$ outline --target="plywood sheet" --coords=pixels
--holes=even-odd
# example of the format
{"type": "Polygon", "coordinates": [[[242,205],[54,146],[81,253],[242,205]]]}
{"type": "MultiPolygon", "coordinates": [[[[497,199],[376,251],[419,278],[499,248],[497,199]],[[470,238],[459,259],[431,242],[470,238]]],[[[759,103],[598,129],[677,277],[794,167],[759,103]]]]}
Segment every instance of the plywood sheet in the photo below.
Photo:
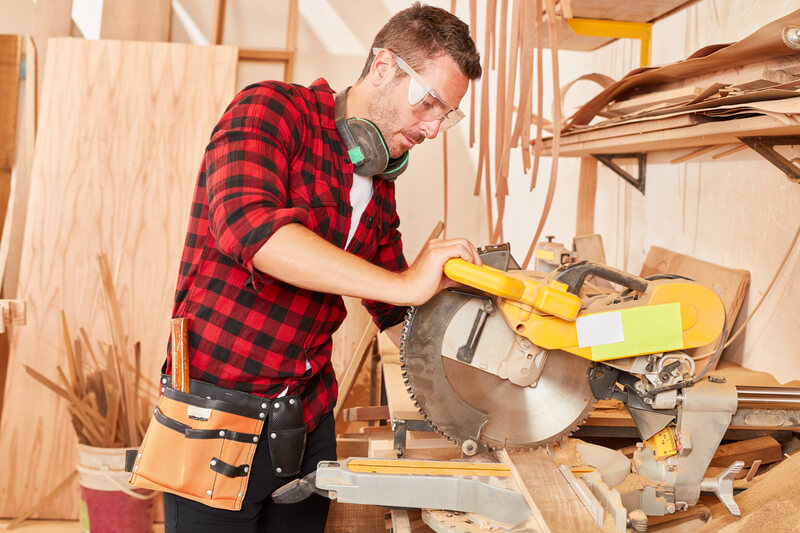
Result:
{"type": "MultiPolygon", "coordinates": [[[[19,87],[19,79],[22,45],[21,35],[0,35],[0,169],[11,169],[14,162],[16,127],[19,87]]],[[[2,192],[0,192],[0,225],[6,208],[3,203],[2,192]]],[[[7,195],[8,183],[2,183],[0,187],[4,188],[7,195]]]]}
{"type": "Polygon", "coordinates": [[[159,41],[170,41],[171,5],[170,0],[104,0],[102,6],[102,13],[100,37],[106,39],[159,41]]]}
{"type": "MultiPolygon", "coordinates": [[[[65,364],[58,319],[59,308],[64,308],[70,328],[85,327],[91,340],[111,341],[100,298],[100,285],[96,254],[105,253],[116,263],[116,286],[128,335],[134,341],[142,341],[142,369],[155,395],[158,372],[165,353],[169,318],[192,193],[200,161],[212,127],[232,97],[235,77],[236,49],[231,47],[205,47],[179,44],[53,39],[49,43],[22,256],[19,293],[27,299],[27,325],[16,329],[11,340],[11,355],[0,434],[0,454],[7,464],[0,474],[0,517],[11,517],[52,489],[54,480],[63,479],[76,463],[75,439],[64,403],[31,379],[22,368],[26,364],[57,381],[56,366],[65,364]]],[[[37,515],[44,518],[76,518],[78,508],[77,493],[68,490],[37,515]]]]}
{"type": "MultiPolygon", "coordinates": [[[[711,288],[717,292],[726,310],[729,332],[732,333],[733,327],[749,287],[750,279],[750,273],[745,270],[728,268],[704,261],[659,247],[653,246],[649,251],[642,268],[641,277],[646,277],[656,274],[677,274],[685,276],[711,288]]],[[[718,341],[711,345],[690,351],[695,357],[712,352],[716,349],[718,341]]]]}

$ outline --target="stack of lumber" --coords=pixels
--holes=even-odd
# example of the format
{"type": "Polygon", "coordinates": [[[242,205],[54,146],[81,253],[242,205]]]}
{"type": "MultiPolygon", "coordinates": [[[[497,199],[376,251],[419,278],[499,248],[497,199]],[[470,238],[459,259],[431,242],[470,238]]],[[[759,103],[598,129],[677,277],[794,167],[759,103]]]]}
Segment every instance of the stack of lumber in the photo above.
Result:
{"type": "MultiPolygon", "coordinates": [[[[0,476],[0,516],[13,518],[52,489],[74,469],[76,439],[64,401],[25,373],[25,364],[52,381],[58,381],[57,366],[66,364],[60,310],[64,310],[68,324],[84,327],[90,340],[122,344],[109,336],[96,258],[101,253],[108,255],[127,339],[141,341],[141,375],[155,400],[160,366],[166,353],[168,323],[192,193],[201,158],[211,130],[234,93],[236,48],[121,41],[88,41],[64,38],[50,40],[40,103],[38,135],[31,178],[27,221],[21,254],[19,291],[27,301],[28,324],[13,331],[0,430],[0,453],[7,463],[0,476]]],[[[67,489],[40,511],[39,518],[76,518],[78,509],[77,491],[67,489]]]]}
{"type": "MultiPolygon", "coordinates": [[[[607,87],[577,110],[564,126],[560,141],[560,154],[569,156],[584,155],[591,153],[623,153],[739,143],[737,137],[763,135],[797,135],[800,131],[797,119],[800,112],[800,53],[785,43],[782,34],[783,28],[800,25],[800,9],[768,24],[742,40],[731,44],[706,46],[682,61],[659,67],[636,69],[617,82],[607,87]],[[606,120],[594,120],[599,116],[606,120]]],[[[552,139],[545,139],[543,144],[546,154],[552,148],[552,139]]]]}

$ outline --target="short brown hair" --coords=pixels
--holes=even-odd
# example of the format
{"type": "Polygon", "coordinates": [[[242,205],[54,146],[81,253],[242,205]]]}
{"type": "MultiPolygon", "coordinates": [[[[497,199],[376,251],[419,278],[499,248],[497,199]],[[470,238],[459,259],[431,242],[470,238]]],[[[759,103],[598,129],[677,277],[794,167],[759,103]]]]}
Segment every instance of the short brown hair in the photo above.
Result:
{"type": "MultiPolygon", "coordinates": [[[[425,62],[444,54],[450,55],[457,64],[464,75],[471,79],[478,79],[481,74],[480,56],[470,35],[468,25],[451,13],[443,9],[414,2],[412,6],[395,14],[381,29],[375,37],[366,62],[359,79],[365,78],[368,74],[374,58],[372,48],[386,48],[395,53],[414,69],[421,69],[425,62]]],[[[399,70],[398,76],[405,75],[399,70]]]]}

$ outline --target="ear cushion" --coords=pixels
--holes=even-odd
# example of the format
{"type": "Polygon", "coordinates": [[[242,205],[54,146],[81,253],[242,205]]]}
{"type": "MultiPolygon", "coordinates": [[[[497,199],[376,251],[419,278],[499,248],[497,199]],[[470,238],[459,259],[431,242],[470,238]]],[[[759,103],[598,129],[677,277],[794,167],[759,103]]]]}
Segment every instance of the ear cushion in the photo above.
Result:
{"type": "Polygon", "coordinates": [[[389,161],[389,153],[382,136],[376,126],[371,122],[367,120],[359,118],[351,118],[347,120],[347,125],[356,142],[356,145],[360,147],[364,158],[363,162],[354,169],[355,173],[364,176],[372,177],[383,173],[387,168],[389,161]]]}
{"type": "Polygon", "coordinates": [[[390,158],[388,149],[378,128],[369,120],[358,118],[345,119],[346,95],[349,89],[337,93],[335,99],[335,123],[355,168],[354,172],[359,175],[369,177],[377,177],[392,181],[398,177],[407,167],[409,156],[407,152],[395,159],[390,158]]]}

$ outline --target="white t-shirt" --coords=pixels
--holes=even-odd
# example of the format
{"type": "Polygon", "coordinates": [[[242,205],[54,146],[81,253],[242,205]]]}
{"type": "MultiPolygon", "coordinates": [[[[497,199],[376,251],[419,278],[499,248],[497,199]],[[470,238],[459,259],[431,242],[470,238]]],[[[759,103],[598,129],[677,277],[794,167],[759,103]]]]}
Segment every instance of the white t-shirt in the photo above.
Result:
{"type": "Polygon", "coordinates": [[[349,245],[359,224],[361,217],[373,194],[373,178],[361,176],[353,173],[353,185],[350,192],[350,203],[352,208],[352,212],[349,232],[345,246],[345,250],[349,245]]]}

